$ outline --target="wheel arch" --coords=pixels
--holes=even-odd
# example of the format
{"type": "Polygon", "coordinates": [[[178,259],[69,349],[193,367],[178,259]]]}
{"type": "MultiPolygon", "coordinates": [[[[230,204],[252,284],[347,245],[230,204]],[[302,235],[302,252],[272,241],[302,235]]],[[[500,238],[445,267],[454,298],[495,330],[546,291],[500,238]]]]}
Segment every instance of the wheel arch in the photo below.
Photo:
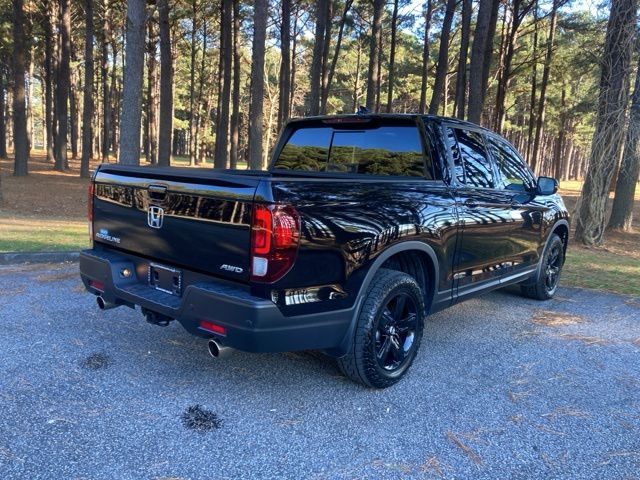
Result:
{"type": "Polygon", "coordinates": [[[551,237],[554,233],[559,235],[563,243],[564,247],[564,252],[565,256],[568,247],[569,235],[570,229],[568,221],[564,220],[559,220],[553,226],[547,239],[547,244],[551,237]]]}
{"type": "MultiPolygon", "coordinates": [[[[439,263],[437,255],[432,247],[424,242],[412,240],[392,245],[381,252],[369,267],[365,277],[358,291],[356,303],[348,330],[340,346],[335,349],[327,350],[328,354],[339,357],[347,352],[349,344],[353,335],[355,326],[362,307],[364,296],[376,273],[395,259],[400,260],[400,256],[411,254],[416,255],[424,262],[423,279],[416,279],[425,293],[425,305],[427,313],[434,300],[439,282],[439,263]]],[[[406,271],[400,267],[394,270],[406,271]]]]}

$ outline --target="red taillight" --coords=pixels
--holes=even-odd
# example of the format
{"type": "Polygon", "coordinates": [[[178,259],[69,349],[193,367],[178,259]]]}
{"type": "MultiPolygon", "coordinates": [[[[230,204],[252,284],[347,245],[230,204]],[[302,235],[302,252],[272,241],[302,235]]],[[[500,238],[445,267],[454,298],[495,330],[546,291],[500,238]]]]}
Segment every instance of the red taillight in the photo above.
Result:
{"type": "Polygon", "coordinates": [[[204,320],[200,322],[200,328],[211,332],[223,335],[226,335],[226,328],[220,325],[207,321],[204,320]]]}
{"type": "Polygon", "coordinates": [[[252,234],[252,250],[251,277],[253,281],[268,283],[275,282],[287,273],[293,265],[297,252],[300,235],[300,220],[297,212],[293,207],[284,205],[269,205],[255,204],[253,211],[252,234]]]}
{"type": "Polygon", "coordinates": [[[90,287],[99,291],[102,292],[105,290],[104,283],[94,280],[90,280],[89,283],[90,287]]]}
{"type": "Polygon", "coordinates": [[[253,255],[265,255],[269,253],[271,249],[271,238],[273,233],[272,228],[272,214],[268,207],[260,205],[256,205],[254,208],[254,215],[252,227],[252,237],[253,255]]]}

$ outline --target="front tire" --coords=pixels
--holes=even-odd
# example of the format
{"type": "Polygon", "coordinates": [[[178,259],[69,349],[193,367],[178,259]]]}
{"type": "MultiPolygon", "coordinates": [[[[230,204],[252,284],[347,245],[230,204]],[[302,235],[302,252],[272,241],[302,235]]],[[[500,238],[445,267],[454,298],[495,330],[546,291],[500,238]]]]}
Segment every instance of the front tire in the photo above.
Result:
{"type": "Polygon", "coordinates": [[[348,353],[337,361],[342,372],[351,379],[366,386],[376,388],[386,388],[398,382],[405,374],[415,359],[422,337],[425,311],[423,294],[416,280],[408,274],[394,270],[380,269],[376,274],[368,290],[361,310],[358,317],[353,339],[348,353]]]}
{"type": "Polygon", "coordinates": [[[524,296],[538,300],[549,300],[555,295],[559,283],[561,271],[564,263],[565,252],[564,251],[564,244],[559,236],[553,233],[544,251],[541,265],[534,282],[521,285],[521,291],[524,296]]]}

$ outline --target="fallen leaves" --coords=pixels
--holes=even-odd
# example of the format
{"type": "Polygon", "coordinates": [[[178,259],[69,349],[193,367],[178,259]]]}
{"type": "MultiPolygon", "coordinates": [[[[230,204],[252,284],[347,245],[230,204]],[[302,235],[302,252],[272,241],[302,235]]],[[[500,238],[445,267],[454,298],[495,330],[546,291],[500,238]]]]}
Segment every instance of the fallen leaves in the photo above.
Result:
{"type": "Polygon", "coordinates": [[[568,314],[554,311],[540,310],[535,313],[531,320],[535,324],[551,327],[559,327],[573,325],[585,322],[585,320],[582,316],[568,314]]]}
{"type": "Polygon", "coordinates": [[[479,465],[483,463],[479,455],[470,447],[461,441],[455,434],[451,432],[447,432],[446,436],[448,440],[465,453],[469,459],[473,461],[475,464],[479,465]]]}

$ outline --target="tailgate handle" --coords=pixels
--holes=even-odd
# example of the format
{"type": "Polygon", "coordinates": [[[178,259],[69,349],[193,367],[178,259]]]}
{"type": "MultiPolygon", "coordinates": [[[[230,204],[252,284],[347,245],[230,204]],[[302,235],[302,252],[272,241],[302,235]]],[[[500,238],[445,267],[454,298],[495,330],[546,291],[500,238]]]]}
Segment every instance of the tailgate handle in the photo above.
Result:
{"type": "Polygon", "coordinates": [[[148,188],[149,195],[151,199],[161,200],[165,198],[167,191],[167,187],[163,185],[150,185],[148,188]]]}

